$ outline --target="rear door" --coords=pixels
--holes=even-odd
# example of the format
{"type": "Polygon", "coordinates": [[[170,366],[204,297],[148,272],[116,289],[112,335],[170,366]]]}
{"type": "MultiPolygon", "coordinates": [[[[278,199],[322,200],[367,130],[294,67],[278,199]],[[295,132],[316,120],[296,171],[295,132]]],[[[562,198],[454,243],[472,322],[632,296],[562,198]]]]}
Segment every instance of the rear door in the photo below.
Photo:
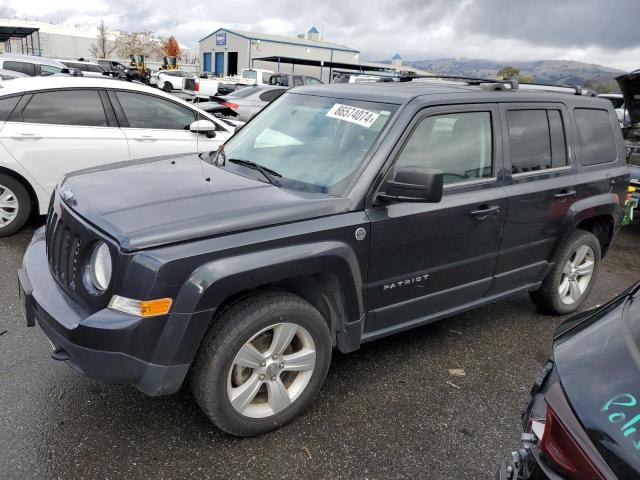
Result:
{"type": "Polygon", "coordinates": [[[170,100],[150,94],[127,91],[110,91],[109,95],[115,108],[120,124],[128,142],[130,153],[132,159],[166,155],[201,152],[214,150],[231,135],[220,127],[214,138],[209,138],[205,135],[193,133],[189,129],[190,124],[198,119],[196,112],[184,106],[170,100]]]}
{"type": "Polygon", "coordinates": [[[129,160],[129,152],[126,138],[115,122],[115,118],[108,104],[108,100],[95,89],[74,89],[68,90],[45,91],[25,95],[16,107],[0,132],[0,141],[12,155],[49,194],[61,176],[69,172],[109,163],[129,160]],[[107,112],[103,103],[107,101],[107,112]]]}
{"type": "Polygon", "coordinates": [[[489,104],[430,108],[416,118],[401,144],[396,161],[386,178],[392,178],[396,169],[403,167],[423,167],[443,171],[445,186],[443,197],[439,203],[403,203],[377,204],[366,210],[371,222],[371,254],[368,275],[368,314],[364,334],[365,338],[375,338],[393,331],[425,322],[462,307],[480,303],[491,286],[497,260],[506,206],[501,180],[502,162],[498,106],[489,104]]]}
{"type": "Polygon", "coordinates": [[[505,166],[505,188],[508,198],[508,210],[496,275],[495,293],[520,288],[542,280],[549,268],[549,263],[567,211],[577,199],[576,171],[568,110],[563,104],[514,104],[501,105],[501,114],[504,134],[505,166]]]}

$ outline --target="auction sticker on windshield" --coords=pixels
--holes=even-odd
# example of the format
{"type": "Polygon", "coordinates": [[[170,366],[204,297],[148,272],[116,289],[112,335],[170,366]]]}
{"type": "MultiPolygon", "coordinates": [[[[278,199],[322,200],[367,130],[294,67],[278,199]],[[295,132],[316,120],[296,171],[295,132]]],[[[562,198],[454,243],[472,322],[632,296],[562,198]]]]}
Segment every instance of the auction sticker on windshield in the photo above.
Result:
{"type": "Polygon", "coordinates": [[[347,121],[368,128],[374,123],[379,116],[379,114],[374,112],[359,108],[341,104],[336,104],[327,112],[326,116],[329,117],[347,121]]]}

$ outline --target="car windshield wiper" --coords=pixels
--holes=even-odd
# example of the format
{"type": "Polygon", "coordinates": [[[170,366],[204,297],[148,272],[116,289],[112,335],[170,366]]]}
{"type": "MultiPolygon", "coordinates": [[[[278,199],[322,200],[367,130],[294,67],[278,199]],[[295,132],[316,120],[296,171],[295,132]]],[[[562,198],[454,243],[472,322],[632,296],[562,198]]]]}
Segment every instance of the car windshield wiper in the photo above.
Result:
{"type": "MultiPolygon", "coordinates": [[[[273,170],[248,160],[236,159],[228,159],[229,162],[245,166],[254,169],[258,171],[273,185],[280,187],[281,185],[279,181],[274,177],[278,177],[282,178],[282,175],[277,172],[273,170]]],[[[224,156],[224,153],[221,149],[221,151],[224,156]]],[[[225,160],[226,163],[226,157],[225,160]]]]}

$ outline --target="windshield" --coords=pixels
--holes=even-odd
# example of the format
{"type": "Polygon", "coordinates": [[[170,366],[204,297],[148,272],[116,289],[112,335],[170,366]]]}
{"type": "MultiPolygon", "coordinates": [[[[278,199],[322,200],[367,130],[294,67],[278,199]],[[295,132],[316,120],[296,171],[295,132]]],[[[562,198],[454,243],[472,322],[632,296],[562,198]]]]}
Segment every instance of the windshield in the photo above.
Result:
{"type": "MultiPolygon", "coordinates": [[[[315,192],[338,194],[346,187],[375,141],[397,108],[397,105],[289,93],[283,95],[252,120],[225,144],[224,151],[226,159],[247,160],[278,173],[282,177],[280,183],[283,187],[315,192]]],[[[226,165],[239,173],[245,173],[247,168],[226,165]]]]}

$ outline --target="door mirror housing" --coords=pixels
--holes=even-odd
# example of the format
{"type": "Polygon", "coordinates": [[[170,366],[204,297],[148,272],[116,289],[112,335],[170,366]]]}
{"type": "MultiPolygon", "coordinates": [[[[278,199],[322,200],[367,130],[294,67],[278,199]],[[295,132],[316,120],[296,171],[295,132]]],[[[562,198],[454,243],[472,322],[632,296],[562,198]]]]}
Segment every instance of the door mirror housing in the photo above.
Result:
{"type": "Polygon", "coordinates": [[[190,124],[189,129],[191,132],[196,133],[207,134],[208,138],[213,132],[213,136],[215,136],[216,127],[214,123],[209,120],[198,120],[190,124]]]}
{"type": "Polygon", "coordinates": [[[443,175],[441,171],[428,169],[419,167],[405,167],[398,169],[393,179],[387,180],[384,185],[384,192],[379,194],[378,197],[384,200],[394,202],[413,202],[436,203],[441,202],[443,191],[443,175]]]}

